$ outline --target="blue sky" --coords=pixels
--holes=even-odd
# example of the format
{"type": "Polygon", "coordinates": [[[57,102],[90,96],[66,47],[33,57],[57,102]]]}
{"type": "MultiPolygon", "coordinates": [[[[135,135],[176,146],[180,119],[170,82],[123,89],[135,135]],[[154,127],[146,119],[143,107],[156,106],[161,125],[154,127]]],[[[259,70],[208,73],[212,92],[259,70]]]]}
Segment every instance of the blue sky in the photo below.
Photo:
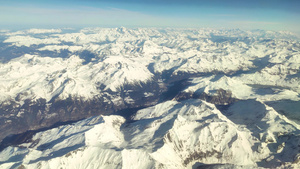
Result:
{"type": "Polygon", "coordinates": [[[154,0],[110,0],[108,1],[100,0],[8,0],[0,0],[0,26],[4,28],[23,27],[74,27],[97,26],[113,27],[117,26],[134,27],[178,27],[223,28],[258,29],[275,30],[287,30],[295,32],[300,32],[300,0],[254,0],[250,1],[246,0],[154,0]]]}

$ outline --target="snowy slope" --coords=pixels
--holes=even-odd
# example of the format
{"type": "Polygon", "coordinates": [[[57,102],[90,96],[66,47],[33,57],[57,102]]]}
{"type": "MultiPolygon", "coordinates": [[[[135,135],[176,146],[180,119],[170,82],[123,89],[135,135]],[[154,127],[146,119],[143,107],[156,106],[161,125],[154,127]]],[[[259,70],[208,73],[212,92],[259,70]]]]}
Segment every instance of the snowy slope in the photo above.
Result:
{"type": "Polygon", "coordinates": [[[90,99],[101,91],[95,89],[105,85],[105,90],[117,91],[125,84],[132,84],[137,85],[151,81],[154,75],[162,75],[169,70],[170,74],[166,78],[175,77],[183,74],[199,74],[208,73],[235,74],[240,71],[233,79],[246,84],[254,84],[276,86],[292,88],[292,91],[299,93],[299,71],[300,63],[299,42],[292,39],[288,40],[283,38],[286,33],[257,31],[225,30],[168,29],[164,30],[157,29],[100,28],[96,29],[81,29],[79,33],[65,33],[60,30],[43,30],[31,29],[14,34],[8,33],[4,43],[17,47],[27,47],[33,51],[12,60],[8,63],[0,65],[1,103],[7,99],[13,99],[19,94],[27,93],[29,98],[43,98],[49,101],[52,97],[57,95],[61,98],[65,98],[70,95],[90,99]],[[64,56],[64,58],[49,58],[53,55],[64,56]],[[37,36],[42,33],[48,33],[42,36],[37,36]],[[85,88],[86,92],[80,92],[85,88]]]}
{"type": "Polygon", "coordinates": [[[145,65],[144,60],[137,58],[134,59],[129,57],[111,56],[104,58],[102,62],[92,62],[83,66],[83,60],[75,55],[66,59],[58,58],[42,57],[27,54],[8,63],[0,65],[0,83],[1,103],[9,99],[13,99],[20,95],[19,100],[23,101],[28,98],[43,98],[49,101],[55,96],[59,96],[59,98],[64,99],[70,95],[82,97],[88,99],[92,98],[103,91],[96,89],[101,85],[106,86],[104,90],[118,91],[124,84],[140,85],[140,83],[146,83],[151,80],[153,74],[147,69],[147,65],[145,65]]]}
{"type": "Polygon", "coordinates": [[[94,117],[69,125],[63,126],[35,134],[29,143],[25,143],[17,147],[9,147],[1,152],[0,168],[6,168],[22,166],[26,168],[141,168],[191,168],[199,163],[210,164],[230,164],[252,168],[261,167],[297,166],[297,160],[299,148],[293,148],[299,140],[299,126],[278,113],[271,108],[259,102],[251,100],[239,102],[233,105],[223,115],[214,105],[198,100],[189,100],[182,102],[170,101],[138,111],[132,122],[127,123],[123,117],[114,115],[94,117]]]}
{"type": "Polygon", "coordinates": [[[231,92],[233,97],[239,99],[256,99],[262,101],[274,101],[287,99],[297,101],[299,101],[300,99],[298,90],[300,85],[298,81],[294,81],[294,84],[287,83],[282,81],[278,84],[274,84],[274,82],[269,82],[275,79],[274,75],[265,75],[268,77],[261,78],[261,81],[259,81],[260,73],[255,73],[254,75],[250,74],[234,77],[212,75],[213,76],[205,77],[193,78],[191,81],[192,84],[186,88],[183,92],[190,93],[200,93],[204,92],[211,95],[215,95],[218,89],[223,89],[231,92]],[[249,77],[254,76],[252,81],[249,77]],[[270,79],[270,81],[267,80],[270,79]]]}
{"type": "Polygon", "coordinates": [[[170,168],[195,168],[199,167],[226,168],[277,168],[299,168],[299,131],[300,118],[299,114],[300,92],[300,42],[292,33],[257,30],[252,31],[208,29],[169,29],[147,28],[128,29],[122,28],[87,28],[79,30],[51,29],[32,29],[14,32],[7,30],[0,31],[0,147],[0,168],[170,168]],[[10,140],[9,135],[22,133],[28,130],[35,130],[32,138],[18,141],[10,140]],[[79,121],[71,124],[58,126],[54,124],[70,121],[79,121]],[[114,113],[114,115],[96,115],[114,113]]]}

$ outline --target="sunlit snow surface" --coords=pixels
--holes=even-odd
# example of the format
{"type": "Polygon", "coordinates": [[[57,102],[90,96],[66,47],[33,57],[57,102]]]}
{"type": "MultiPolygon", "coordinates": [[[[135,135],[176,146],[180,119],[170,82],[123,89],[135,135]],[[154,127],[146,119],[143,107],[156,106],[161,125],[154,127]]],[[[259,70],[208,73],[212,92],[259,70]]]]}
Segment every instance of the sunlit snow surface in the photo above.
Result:
{"type": "MultiPolygon", "coordinates": [[[[162,29],[90,28],[81,30],[61,29],[33,29],[15,32],[7,30],[0,30],[1,43],[0,66],[0,104],[7,114],[0,114],[0,125],[14,125],[12,120],[26,116],[26,111],[19,109],[29,101],[44,99],[48,109],[55,100],[79,99],[82,103],[100,98],[114,109],[128,108],[146,98],[152,98],[155,105],[138,111],[130,118],[120,115],[94,116],[78,122],[38,132],[26,143],[7,147],[0,152],[0,168],[120,168],[193,168],[202,167],[225,168],[277,168],[300,168],[300,125],[300,70],[300,43],[296,36],[286,32],[227,30],[199,29],[162,29]],[[185,80],[182,87],[176,89],[176,81],[185,80]],[[171,99],[167,89],[178,92],[171,99]],[[157,84],[155,91],[151,91],[148,84],[157,84]],[[5,108],[12,103],[12,114],[7,113],[10,108],[5,108]],[[222,95],[221,91],[227,91],[226,97],[222,95]],[[138,87],[140,93],[129,95],[135,92],[138,87]],[[230,96],[229,101],[220,100],[230,96]]],[[[45,118],[59,115],[59,111],[52,114],[46,114],[45,118]]]]}
{"type": "MultiPolygon", "coordinates": [[[[182,73],[190,74],[220,72],[227,74],[235,73],[233,77],[227,77],[227,80],[232,82],[233,87],[237,88],[241,85],[256,84],[284,87],[290,89],[289,91],[280,91],[280,95],[296,95],[293,100],[297,99],[297,95],[300,91],[299,76],[300,61],[299,42],[292,39],[283,38],[285,34],[281,34],[277,32],[248,32],[237,30],[186,30],[134,29],[103,29],[83,29],[76,33],[58,33],[62,30],[37,30],[33,29],[11,33],[2,33],[5,37],[4,44],[12,45],[18,47],[30,47],[31,51],[0,65],[0,101],[3,102],[8,99],[13,99],[19,94],[27,93],[23,99],[18,99],[21,101],[27,98],[44,98],[49,101],[58,94],[61,99],[74,95],[86,98],[91,98],[102,92],[97,89],[101,84],[105,86],[104,90],[118,91],[125,84],[134,84],[145,83],[152,80],[152,77],[165,71],[171,71],[173,76],[182,73]],[[53,58],[53,53],[59,53],[65,50],[69,51],[64,58],[59,57],[53,58]],[[89,51],[94,56],[79,56],[84,51],[89,51]],[[47,51],[48,53],[39,53],[39,51],[47,51]]],[[[14,54],[3,54],[2,60],[14,54]]]]}
{"type": "Polygon", "coordinates": [[[297,167],[297,163],[291,164],[297,160],[294,156],[299,156],[299,126],[278,113],[268,106],[260,102],[252,100],[238,102],[232,105],[227,111],[227,117],[223,114],[212,104],[198,100],[188,100],[183,102],[169,101],[138,111],[131,122],[126,122],[123,117],[114,115],[94,117],[69,125],[63,126],[35,134],[30,143],[24,143],[17,147],[8,147],[0,153],[1,168],[8,168],[21,165],[27,168],[131,168],[190,168],[198,162],[209,164],[231,164],[253,168],[261,166],[286,166],[297,167]]]}

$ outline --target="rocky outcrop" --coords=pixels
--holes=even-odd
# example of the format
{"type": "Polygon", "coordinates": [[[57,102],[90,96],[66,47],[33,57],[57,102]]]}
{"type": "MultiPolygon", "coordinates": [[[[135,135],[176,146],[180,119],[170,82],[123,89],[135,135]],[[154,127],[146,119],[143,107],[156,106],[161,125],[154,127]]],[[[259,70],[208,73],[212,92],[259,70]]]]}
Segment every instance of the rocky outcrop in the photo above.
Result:
{"type": "Polygon", "coordinates": [[[175,99],[173,100],[181,101],[193,98],[194,99],[200,99],[211,103],[217,105],[228,105],[235,102],[239,100],[239,99],[233,97],[231,91],[222,89],[221,88],[217,90],[214,95],[208,94],[204,92],[202,93],[194,93],[190,92],[190,93],[185,92],[181,92],[173,98],[175,99]]]}

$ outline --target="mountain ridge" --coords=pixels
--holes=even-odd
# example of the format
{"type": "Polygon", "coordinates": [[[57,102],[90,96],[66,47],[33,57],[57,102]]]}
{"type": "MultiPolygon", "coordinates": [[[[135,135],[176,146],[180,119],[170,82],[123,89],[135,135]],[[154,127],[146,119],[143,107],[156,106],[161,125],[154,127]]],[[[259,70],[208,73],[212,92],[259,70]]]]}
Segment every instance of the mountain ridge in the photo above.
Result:
{"type": "Polygon", "coordinates": [[[151,168],[200,168],[207,165],[218,168],[227,167],[267,167],[297,167],[298,163],[299,117],[297,107],[300,101],[300,48],[299,41],[284,32],[203,29],[107,28],[87,28],[77,31],[69,32],[63,29],[53,30],[39,30],[35,29],[16,32],[5,31],[0,33],[4,40],[0,44],[1,53],[0,74],[0,142],[16,134],[20,134],[20,142],[9,144],[2,142],[0,168],[32,167],[37,168],[41,165],[46,168],[67,167],[73,166],[80,168],[98,166],[110,168],[131,168],[136,163],[136,167],[151,168]],[[83,160],[75,161],[80,157],[92,163],[88,164],[83,160]],[[29,134],[21,135],[28,130],[29,134]],[[89,150],[94,157],[89,156],[89,150]],[[164,152],[169,152],[169,157],[164,152]]]}

